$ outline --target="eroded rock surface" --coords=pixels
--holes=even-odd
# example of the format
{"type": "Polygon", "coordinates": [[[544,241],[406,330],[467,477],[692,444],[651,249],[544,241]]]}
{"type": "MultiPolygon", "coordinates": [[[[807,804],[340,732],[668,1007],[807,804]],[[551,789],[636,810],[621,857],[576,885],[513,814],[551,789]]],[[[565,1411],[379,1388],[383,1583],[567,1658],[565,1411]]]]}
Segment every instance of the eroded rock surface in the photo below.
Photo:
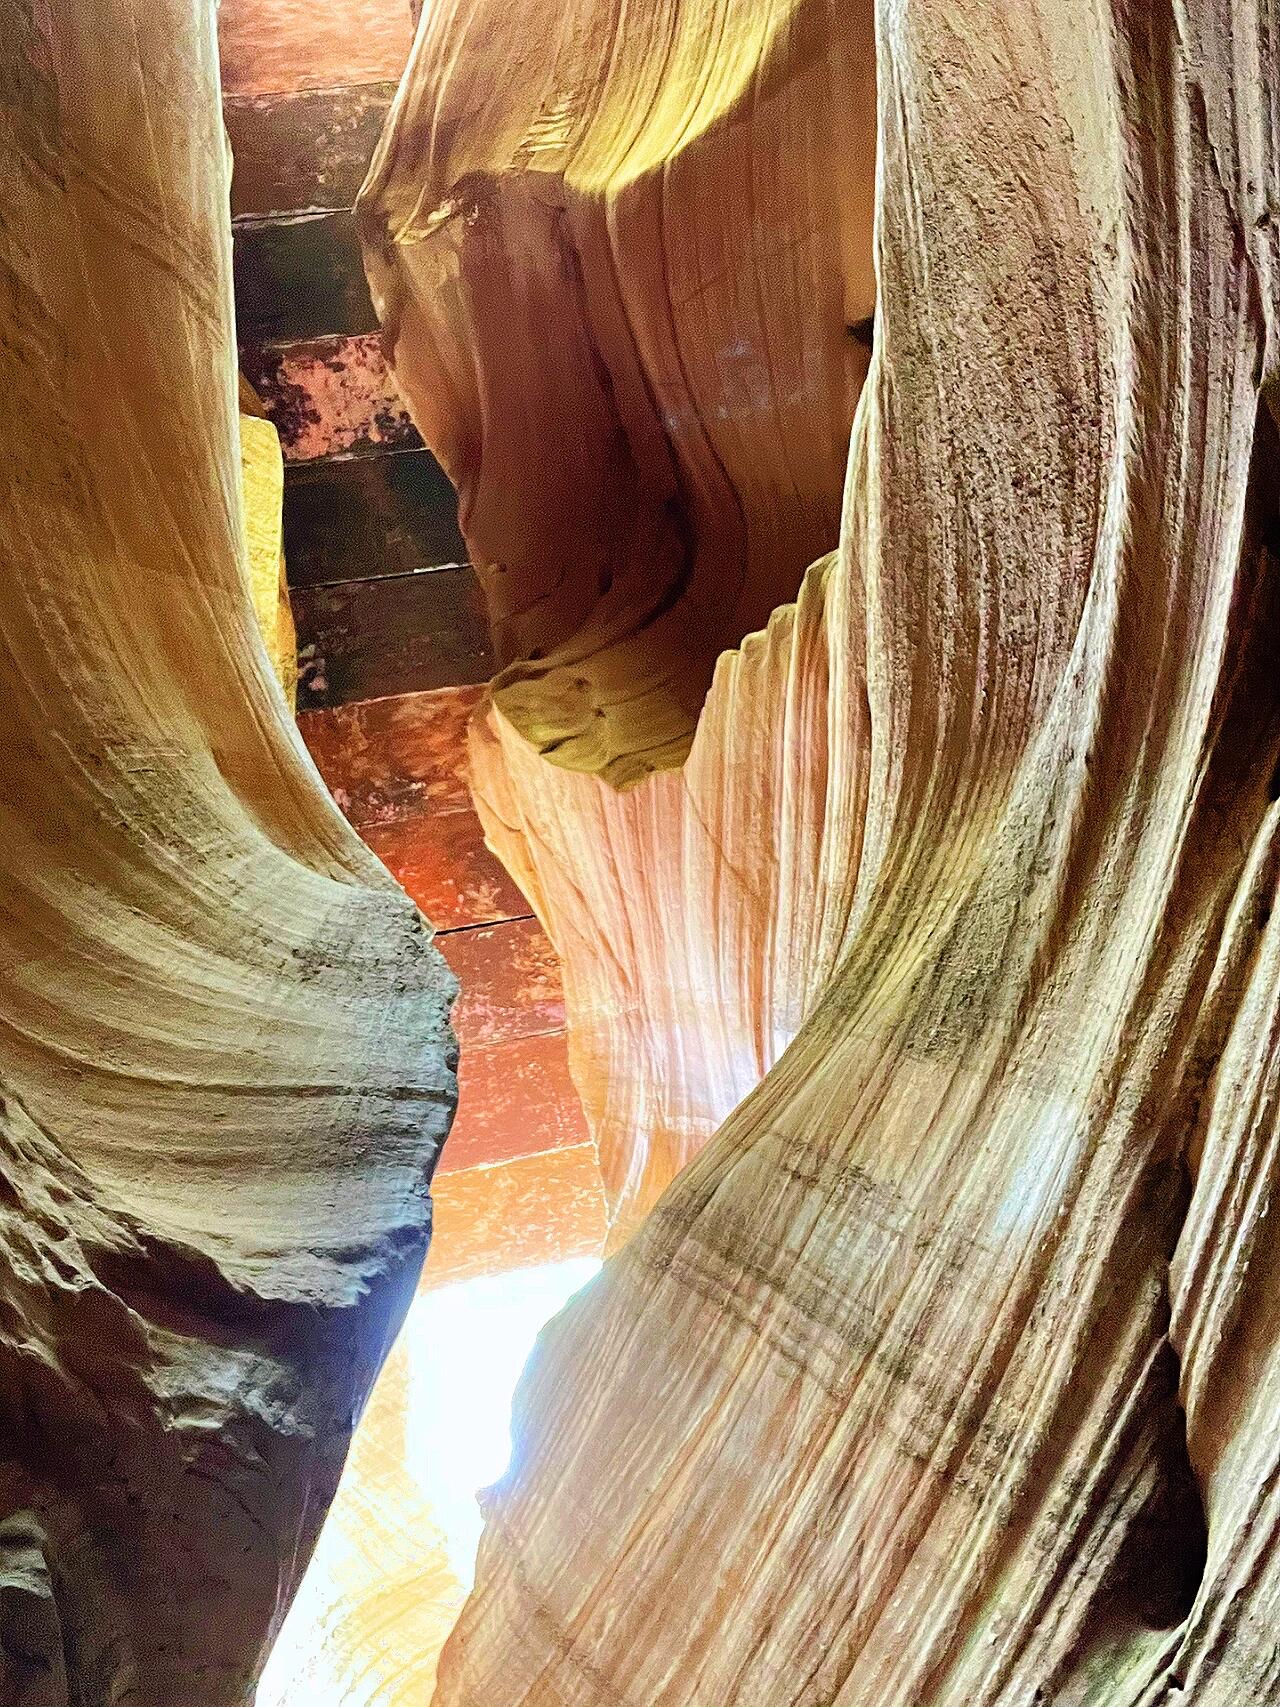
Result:
{"type": "Polygon", "coordinates": [[[717,657],[795,593],[805,566],[834,542],[852,403],[866,368],[865,324],[874,300],[870,245],[874,147],[874,53],[868,7],[831,8],[824,0],[683,0],[660,7],[612,7],[537,0],[528,6],[430,7],[359,205],[370,278],[397,379],[423,432],[459,488],[462,526],[485,589],[501,671],[493,690],[504,715],[557,766],[626,786],[684,759],[717,657]]]}
{"type": "Polygon", "coordinates": [[[364,1399],[412,1291],[430,1227],[427,1177],[455,1099],[447,1008],[453,985],[419,915],[339,817],[305,754],[256,629],[248,584],[230,298],[227,187],[211,9],[177,0],[44,5],[0,0],[0,576],[0,1513],[0,1699],[30,1707],[118,1701],[165,1707],[242,1707],[305,1564],[364,1399]]]}
{"type": "MultiPolygon", "coordinates": [[[[604,790],[634,777],[513,692],[556,672],[508,671],[478,742],[477,778],[494,837],[566,952],[570,997],[598,1010],[596,1119],[617,1202],[641,1204],[682,1157],[680,1117],[651,1087],[703,1078],[708,1114],[773,1065],[594,1284],[547,1332],[519,1398],[519,1451],[490,1505],[477,1587],[441,1664],[440,1707],[947,1707],[1270,1702],[1280,1690],[1273,1631],[1280,1595],[1275,1503],[1280,1279],[1269,1229],[1276,1176],[1280,942],[1273,913],[1280,856],[1277,505],[1277,46],[1280,24],[1267,0],[1210,0],[1174,7],[941,4],[879,6],[876,348],[854,426],[838,554],[811,569],[796,607],[720,668],[683,770],[616,796],[604,790]],[[584,792],[570,797],[537,752],[564,738],[584,792]],[[594,931],[618,963],[612,975],[574,967],[594,931]],[[609,1054],[629,1001],[646,1035],[609,1054]],[[676,1133],[648,1172],[663,1119],[676,1133]]],[[[667,273],[703,268],[753,157],[740,145],[707,202],[675,201],[705,108],[687,99],[681,9],[561,5],[553,43],[507,9],[441,10],[423,31],[372,191],[385,223],[370,225],[396,359],[425,431],[470,494],[485,562],[492,504],[544,453],[563,548],[537,560],[549,587],[599,560],[664,562],[640,505],[597,502],[599,390],[584,358],[558,409],[563,281],[537,295],[548,355],[507,292],[535,252],[543,155],[591,129],[633,41],[648,72],[633,126],[605,127],[599,159],[678,102],[681,144],[659,168],[667,273]],[[419,273],[447,230],[482,246],[495,296],[454,312],[463,263],[419,273]],[[531,397],[491,410],[460,355],[469,342],[531,397]],[[588,72],[561,78],[565,41],[588,72]]],[[[702,88],[762,91],[848,66],[844,13],[809,9],[800,60],[743,29],[701,36],[702,88]]],[[[806,202],[812,158],[840,177],[844,135],[812,99],[813,133],[776,132],[777,177],[806,202]]],[[[769,251],[782,199],[749,208],[741,243],[769,251]]],[[[618,247],[620,287],[669,312],[642,261],[630,272],[618,247]]],[[[689,405],[710,436],[717,391],[689,405]]],[[[521,592],[511,616],[553,608],[521,592]]]]}
{"type": "Polygon", "coordinates": [[[472,787],[488,836],[535,905],[564,962],[574,1075],[596,1140],[619,1243],[785,1047],[843,945],[858,854],[864,775],[861,658],[840,656],[829,674],[818,585],[724,662],[694,737],[717,659],[795,595],[805,568],[836,540],[849,430],[871,343],[875,85],[872,11],[797,0],[687,0],[659,8],[569,7],[430,9],[360,204],[370,277],[397,376],[423,432],[459,486],[463,527],[485,588],[502,670],[472,736],[472,787]],[[826,694],[842,693],[851,709],[828,770],[826,694]]]}

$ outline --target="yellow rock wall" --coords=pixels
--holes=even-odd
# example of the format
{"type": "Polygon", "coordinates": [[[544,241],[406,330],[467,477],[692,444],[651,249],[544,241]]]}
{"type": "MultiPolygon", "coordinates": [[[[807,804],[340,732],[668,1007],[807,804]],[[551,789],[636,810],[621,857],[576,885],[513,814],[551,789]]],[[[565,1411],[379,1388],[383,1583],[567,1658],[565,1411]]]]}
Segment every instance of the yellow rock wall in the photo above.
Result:
{"type": "Polygon", "coordinates": [[[211,8],[184,0],[2,1],[0,15],[0,879],[0,1700],[28,1706],[129,1700],[141,1707],[243,1707],[311,1549],[361,1407],[412,1292],[429,1231],[428,1173],[453,1109],[455,1049],[446,1022],[453,986],[422,918],[337,814],[301,744],[258,634],[245,571],[251,550],[278,575],[277,492],[248,540],[242,499],[224,150],[211,8]]]}

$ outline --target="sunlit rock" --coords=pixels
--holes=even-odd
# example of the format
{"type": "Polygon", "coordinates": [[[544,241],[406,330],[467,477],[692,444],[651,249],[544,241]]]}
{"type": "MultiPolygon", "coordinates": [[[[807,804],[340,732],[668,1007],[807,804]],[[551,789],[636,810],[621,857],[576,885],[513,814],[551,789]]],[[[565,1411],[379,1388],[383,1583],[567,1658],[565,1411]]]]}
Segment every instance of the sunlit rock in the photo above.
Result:
{"type": "MultiPolygon", "coordinates": [[[[429,1232],[427,1177],[455,1101],[448,976],[418,913],[339,817],[305,754],[258,633],[248,587],[229,276],[228,173],[218,109],[213,9],[180,1],[39,4],[0,4],[0,828],[0,1701],[31,1707],[130,1702],[138,1707],[243,1707],[309,1555],[364,1399],[411,1295],[429,1232]]],[[[278,577],[278,524],[268,519],[264,567],[278,577]]]]}
{"type": "Polygon", "coordinates": [[[541,0],[526,6],[430,7],[358,208],[370,279],[397,379],[424,434],[459,487],[463,528],[486,594],[501,671],[493,694],[504,715],[557,766],[626,786],[684,759],[717,658],[795,593],[806,565],[834,542],[852,407],[868,360],[863,334],[874,300],[870,239],[874,169],[874,55],[870,9],[791,0],[693,0],[637,8],[541,0]]]}
{"type": "Polygon", "coordinates": [[[291,708],[295,704],[297,679],[297,646],[283,560],[283,460],[277,430],[262,414],[260,404],[241,378],[239,427],[246,552],[251,599],[268,656],[291,708]]]}
{"type": "Polygon", "coordinates": [[[510,662],[476,735],[476,786],[493,837],[565,954],[578,1069],[623,1230],[737,1102],[603,1274],[547,1332],[519,1398],[519,1452],[490,1503],[476,1586],[440,1667],[439,1707],[1219,1707],[1277,1695],[1277,17],[1267,0],[1201,0],[1178,8],[880,4],[874,353],[853,430],[838,551],[811,569],[795,607],[712,672],[695,667],[787,598],[796,551],[814,559],[836,543],[832,458],[857,382],[833,355],[845,228],[816,211],[841,206],[869,162],[855,108],[823,98],[855,65],[869,79],[870,30],[832,6],[501,6],[429,13],[364,201],[388,345],[424,432],[452,472],[510,662]],[[774,433],[768,388],[729,437],[716,411],[741,395],[713,355],[811,350],[811,444],[774,433]],[[770,295],[754,259],[792,238],[814,262],[808,290],[770,295]],[[706,543],[772,513],[777,549],[718,558],[706,543]],[[734,496],[777,489],[784,446],[813,507],[734,496]],[[700,332],[647,340],[695,303],[700,332]]]}

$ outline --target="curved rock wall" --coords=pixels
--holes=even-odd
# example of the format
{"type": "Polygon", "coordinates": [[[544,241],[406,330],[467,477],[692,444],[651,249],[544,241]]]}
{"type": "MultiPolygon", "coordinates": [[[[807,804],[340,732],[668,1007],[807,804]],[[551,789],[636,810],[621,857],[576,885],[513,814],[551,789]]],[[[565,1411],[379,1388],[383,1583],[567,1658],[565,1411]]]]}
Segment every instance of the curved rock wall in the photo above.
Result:
{"type": "Polygon", "coordinates": [[[459,488],[462,529],[485,588],[499,663],[493,694],[504,715],[557,766],[626,787],[684,760],[717,658],[795,593],[805,566],[834,540],[852,405],[866,367],[865,326],[873,304],[870,238],[874,164],[874,59],[869,8],[811,0],[686,0],[656,9],[537,3],[516,8],[451,4],[429,7],[358,208],[371,284],[398,380],[422,432],[459,488]]]}
{"type": "Polygon", "coordinates": [[[165,1707],[242,1707],[308,1556],[362,1404],[412,1290],[429,1231],[428,1172],[453,1108],[455,1052],[446,1022],[452,985],[421,917],[339,817],[305,754],[256,629],[248,587],[229,276],[228,169],[218,111],[212,8],[176,0],[43,3],[0,0],[0,379],[0,726],[0,1652],[0,1696],[10,1703],[129,1702],[165,1707]]]}
{"type": "MultiPolygon", "coordinates": [[[[702,1081],[726,1102],[798,1035],[590,1289],[548,1330],[523,1385],[515,1462],[491,1499],[477,1587],[441,1664],[440,1707],[675,1707],[725,1703],[844,1707],[1145,1707],[1269,1700],[1276,1692],[1276,1273],[1268,1222],[1276,1167],[1280,949],[1273,913],[1280,853],[1277,519],[1277,20],[1267,0],[1210,0],[1174,7],[880,5],[876,348],[855,424],[838,555],[812,569],[797,606],[721,668],[684,769],[620,796],[562,790],[532,748],[550,744],[502,686],[476,747],[493,838],[530,883],[602,1033],[614,1022],[602,973],[573,964],[594,931],[648,1036],[602,1070],[596,1110],[614,1194],[640,1202],[684,1156],[673,1142],[648,1179],[653,1085],[702,1081]],[[729,872],[754,904],[725,901],[729,872]]],[[[488,270],[519,275],[527,246],[469,198],[467,173],[487,169],[453,103],[519,172],[510,195],[534,198],[536,151],[611,84],[615,42],[650,27],[646,116],[683,91],[681,37],[670,8],[620,14],[587,0],[556,15],[598,70],[582,85],[543,74],[558,58],[485,5],[425,25],[382,161],[401,186],[373,273],[430,249],[433,216],[488,234],[488,270]],[[415,172],[415,136],[457,169],[415,172]]],[[[476,348],[509,346],[511,384],[534,371],[532,414],[498,421],[525,458],[562,455],[573,413],[546,410],[525,319],[472,304],[476,348]]],[[[454,302],[445,274],[418,295],[384,293],[414,406],[464,342],[461,315],[444,338],[422,302],[454,302]]],[[[469,389],[439,385],[424,427],[468,488],[494,420],[469,389]]],[[[817,12],[806,66],[845,64],[836,14],[817,12]]],[[[707,87],[733,88],[749,34],[737,32],[708,57],[707,87]]],[[[692,258],[731,202],[730,185],[707,214],[666,228],[692,258]]],[[[566,480],[554,497],[572,530],[597,513],[566,480]]],[[[781,131],[777,158],[805,184],[810,156],[781,131]]],[[[825,171],[844,137],[811,102],[825,171]]],[[[752,84],[782,63],[761,36],[752,84]]],[[[637,506],[615,511],[625,560],[637,506]]]]}
{"type": "Polygon", "coordinates": [[[716,659],[795,595],[805,567],[836,538],[849,428],[871,345],[874,76],[872,13],[815,0],[686,0],[672,8],[430,8],[359,205],[369,272],[398,379],[425,436],[460,487],[463,527],[486,590],[502,670],[472,734],[472,789],[489,838],[534,904],[564,963],[572,1068],[599,1151],[617,1244],[785,1048],[842,946],[858,856],[866,729],[838,729],[839,763],[828,773],[825,695],[862,704],[861,659],[842,655],[829,678],[816,581],[794,632],[787,610],[724,662],[702,712],[716,659]]]}
{"type": "Polygon", "coordinates": [[[495,708],[476,716],[471,729],[472,786],[489,841],[533,901],[563,960],[571,1068],[600,1157],[615,1249],[635,1231],[668,1185],[780,1057],[829,978],[847,941],[859,859],[868,765],[862,644],[840,612],[847,588],[830,561],[811,570],[797,604],[779,607],[765,630],[722,657],[689,757],[680,771],[662,773],[625,792],[547,764],[495,708]],[[832,696],[851,709],[838,728],[829,727],[832,696]],[[839,644],[827,632],[832,621],[841,624],[839,644]]]}

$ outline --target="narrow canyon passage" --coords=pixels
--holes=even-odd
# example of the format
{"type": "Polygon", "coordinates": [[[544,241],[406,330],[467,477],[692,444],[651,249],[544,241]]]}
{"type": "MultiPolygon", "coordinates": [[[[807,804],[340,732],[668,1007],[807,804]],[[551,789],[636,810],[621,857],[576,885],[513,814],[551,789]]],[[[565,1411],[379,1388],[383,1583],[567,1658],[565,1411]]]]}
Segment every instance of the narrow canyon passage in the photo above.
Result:
{"type": "Polygon", "coordinates": [[[466,782],[466,730],[493,662],[477,586],[456,526],[457,499],[411,422],[381,353],[349,212],[408,47],[409,13],[351,7],[287,15],[278,7],[226,0],[220,11],[224,114],[236,164],[231,187],[239,361],[246,382],[280,437],[285,574],[297,627],[299,730],[337,807],[424,913],[461,990],[450,1017],[460,1046],[458,1110],[432,1182],[432,1245],[416,1297],[364,1415],[316,1553],[260,1683],[257,1707],[395,1707],[429,1698],[439,1652],[469,1586],[480,1522],[475,1492],[505,1466],[510,1393],[539,1326],[597,1268],[606,1230],[598,1161],[569,1072],[559,960],[524,896],[487,846],[466,782]]]}
{"type": "Polygon", "coordinates": [[[0,1132],[0,1707],[1280,1707],[1280,1278],[1272,1229],[1280,1133],[1280,22],[1273,0],[1091,1],[1079,14],[1048,0],[528,0],[0,0],[0,1132]]]}
{"type": "Polygon", "coordinates": [[[597,1160],[568,1070],[558,959],[519,891],[486,847],[464,782],[465,726],[481,690],[452,687],[356,701],[300,713],[299,728],[333,797],[347,818],[438,929],[435,941],[461,985],[451,1016],[460,1047],[458,1110],[432,1183],[432,1243],[418,1292],[364,1414],[316,1552],[260,1683],[256,1707],[289,1707],[301,1697],[312,1707],[404,1707],[430,1699],[439,1655],[471,1582],[481,1521],[476,1496],[507,1465],[510,1395],[539,1328],[598,1268],[605,1237],[604,1195],[597,1160]]]}

